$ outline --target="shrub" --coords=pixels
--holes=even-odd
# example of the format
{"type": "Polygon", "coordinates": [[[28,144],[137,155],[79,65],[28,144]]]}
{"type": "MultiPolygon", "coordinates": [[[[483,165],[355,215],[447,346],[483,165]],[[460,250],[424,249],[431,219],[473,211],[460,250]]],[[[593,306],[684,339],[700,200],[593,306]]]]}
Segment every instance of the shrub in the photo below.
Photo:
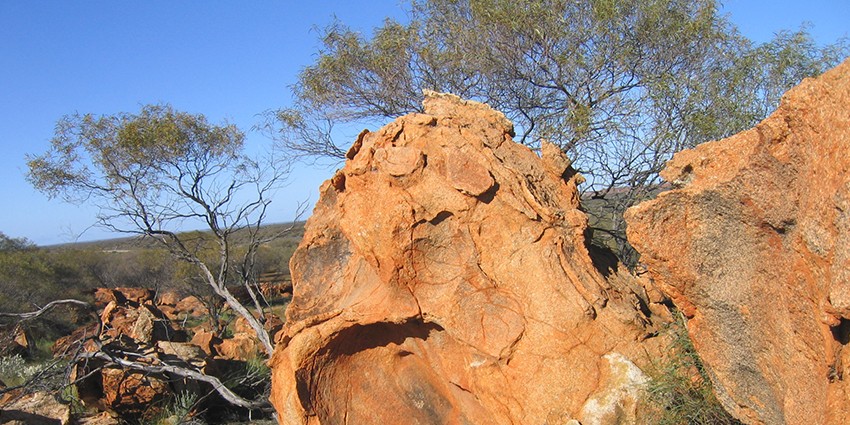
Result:
{"type": "Polygon", "coordinates": [[[696,352],[687,332],[683,315],[679,312],[673,316],[677,318],[665,331],[670,338],[669,354],[661,361],[652,364],[647,371],[651,379],[648,383],[646,398],[641,409],[642,418],[639,423],[666,425],[735,425],[741,423],[724,410],[714,394],[708,372],[696,352]]]}
{"type": "Polygon", "coordinates": [[[42,370],[41,364],[27,364],[20,355],[6,356],[0,358],[0,378],[8,387],[21,385],[42,370]]]}
{"type": "Polygon", "coordinates": [[[205,423],[195,416],[199,400],[199,396],[195,393],[187,390],[173,396],[168,405],[160,414],[147,423],[151,425],[177,425],[202,424],[205,423]]]}

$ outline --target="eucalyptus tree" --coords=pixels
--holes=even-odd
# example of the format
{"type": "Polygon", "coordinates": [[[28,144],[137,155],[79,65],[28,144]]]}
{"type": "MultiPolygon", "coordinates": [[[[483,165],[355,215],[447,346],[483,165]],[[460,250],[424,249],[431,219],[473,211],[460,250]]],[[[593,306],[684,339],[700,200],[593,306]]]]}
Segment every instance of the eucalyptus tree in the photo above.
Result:
{"type": "Polygon", "coordinates": [[[280,228],[270,234],[262,228],[273,195],[288,171],[277,162],[252,159],[244,150],[244,133],[235,126],[210,124],[204,116],[176,111],[168,105],[148,105],[137,114],[91,115],[68,115],[58,121],[50,149],[45,153],[28,157],[29,181],[39,190],[51,197],[59,197],[68,202],[94,204],[99,208],[98,224],[114,231],[152,238],[177,258],[189,264],[203,281],[252,327],[268,357],[273,353],[273,342],[263,326],[264,316],[254,278],[254,259],[259,247],[282,234],[280,228]],[[242,285],[252,297],[257,317],[231,293],[229,286],[242,285]],[[180,230],[201,228],[206,231],[200,239],[193,233],[180,230]],[[202,255],[212,239],[215,257],[202,255]],[[233,239],[238,231],[241,242],[238,249],[234,246],[233,239]]]}
{"type": "Polygon", "coordinates": [[[623,258],[630,252],[623,235],[622,211],[659,187],[658,172],[673,153],[707,140],[725,137],[753,125],[775,107],[777,96],[798,82],[799,78],[819,74],[849,53],[846,41],[822,48],[813,44],[807,30],[780,33],[774,41],[758,47],[747,39],[719,12],[716,0],[414,0],[406,23],[388,19],[368,37],[336,21],[322,32],[320,51],[314,63],[303,69],[293,90],[296,104],[272,114],[272,127],[281,143],[297,156],[343,161],[347,140],[334,140],[333,129],[340,125],[374,125],[410,112],[420,112],[422,89],[448,92],[488,103],[505,113],[516,124],[517,140],[536,148],[542,138],[563,147],[588,182],[583,188],[588,198],[597,198],[593,213],[601,231],[608,232],[623,258]]]}

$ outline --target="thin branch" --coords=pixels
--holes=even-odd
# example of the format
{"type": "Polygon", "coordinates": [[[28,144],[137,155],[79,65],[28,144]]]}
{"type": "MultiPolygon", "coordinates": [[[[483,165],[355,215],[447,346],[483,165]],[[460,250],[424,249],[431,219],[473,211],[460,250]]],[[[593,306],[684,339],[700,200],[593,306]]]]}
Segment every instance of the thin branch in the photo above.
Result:
{"type": "Polygon", "coordinates": [[[6,313],[0,312],[0,318],[4,318],[8,317],[17,318],[22,322],[35,319],[48,312],[58,305],[69,304],[73,304],[88,308],[90,304],[86,302],[73,299],[64,299],[52,301],[36,311],[24,313],[6,313]]]}

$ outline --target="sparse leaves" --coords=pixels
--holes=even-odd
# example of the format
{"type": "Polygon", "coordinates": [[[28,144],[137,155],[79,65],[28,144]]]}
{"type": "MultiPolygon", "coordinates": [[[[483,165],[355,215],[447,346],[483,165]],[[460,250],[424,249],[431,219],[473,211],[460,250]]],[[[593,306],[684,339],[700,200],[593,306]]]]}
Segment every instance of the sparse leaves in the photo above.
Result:
{"type": "MultiPolygon", "coordinates": [[[[264,327],[264,307],[256,296],[257,254],[261,247],[288,232],[294,227],[262,227],[272,196],[289,170],[276,158],[253,159],[243,152],[244,133],[233,125],[211,125],[203,116],[179,112],[166,105],[148,105],[137,114],[120,114],[100,116],[78,114],[64,117],[58,123],[50,151],[29,157],[29,179],[36,188],[51,196],[60,196],[67,201],[93,203],[100,208],[99,224],[116,231],[140,236],[165,248],[184,265],[187,279],[200,282],[246,321],[254,331],[267,358],[274,350],[270,335],[264,327]],[[233,286],[241,286],[254,302],[255,315],[230,292],[233,286]],[[184,227],[204,228],[204,232],[181,233],[184,227]]],[[[224,386],[218,379],[198,371],[167,364],[153,365],[111,356],[102,350],[77,354],[77,360],[86,356],[107,361],[118,366],[153,373],[169,373],[213,385],[216,391],[232,404],[246,408],[268,408],[267,400],[246,400],[224,386]]],[[[161,269],[159,274],[174,273],[161,269]]]]}

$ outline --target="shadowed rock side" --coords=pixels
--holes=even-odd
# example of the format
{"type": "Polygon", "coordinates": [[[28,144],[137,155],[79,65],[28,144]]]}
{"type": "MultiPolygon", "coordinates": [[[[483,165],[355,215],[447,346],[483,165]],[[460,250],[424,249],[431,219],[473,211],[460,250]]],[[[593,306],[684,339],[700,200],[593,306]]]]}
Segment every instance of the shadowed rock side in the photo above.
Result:
{"type": "Polygon", "coordinates": [[[427,93],[424,113],[404,116],[374,133],[363,132],[348,153],[347,165],[321,187],[321,197],[306,227],[306,234],[291,262],[294,293],[271,365],[273,369],[272,400],[283,424],[414,424],[562,424],[573,418],[585,425],[634,421],[634,401],[645,378],[637,367],[662,344],[654,338],[641,342],[651,331],[650,300],[636,279],[615,273],[609,281],[595,269],[585,246],[586,216],[578,210],[577,176],[568,159],[553,145],[543,145],[543,158],[512,140],[512,125],[503,115],[482,104],[464,101],[450,95],[427,93]]]}
{"type": "Polygon", "coordinates": [[[716,393],[726,408],[745,423],[790,424],[850,424],[850,396],[847,385],[850,350],[845,348],[850,338],[850,150],[850,60],[818,78],[806,80],[785,95],[778,110],[754,129],[677,154],[661,175],[677,188],[662,194],[656,199],[633,208],[627,214],[629,240],[639,251],[653,278],[689,317],[688,328],[698,353],[712,373],[716,393]]]}

